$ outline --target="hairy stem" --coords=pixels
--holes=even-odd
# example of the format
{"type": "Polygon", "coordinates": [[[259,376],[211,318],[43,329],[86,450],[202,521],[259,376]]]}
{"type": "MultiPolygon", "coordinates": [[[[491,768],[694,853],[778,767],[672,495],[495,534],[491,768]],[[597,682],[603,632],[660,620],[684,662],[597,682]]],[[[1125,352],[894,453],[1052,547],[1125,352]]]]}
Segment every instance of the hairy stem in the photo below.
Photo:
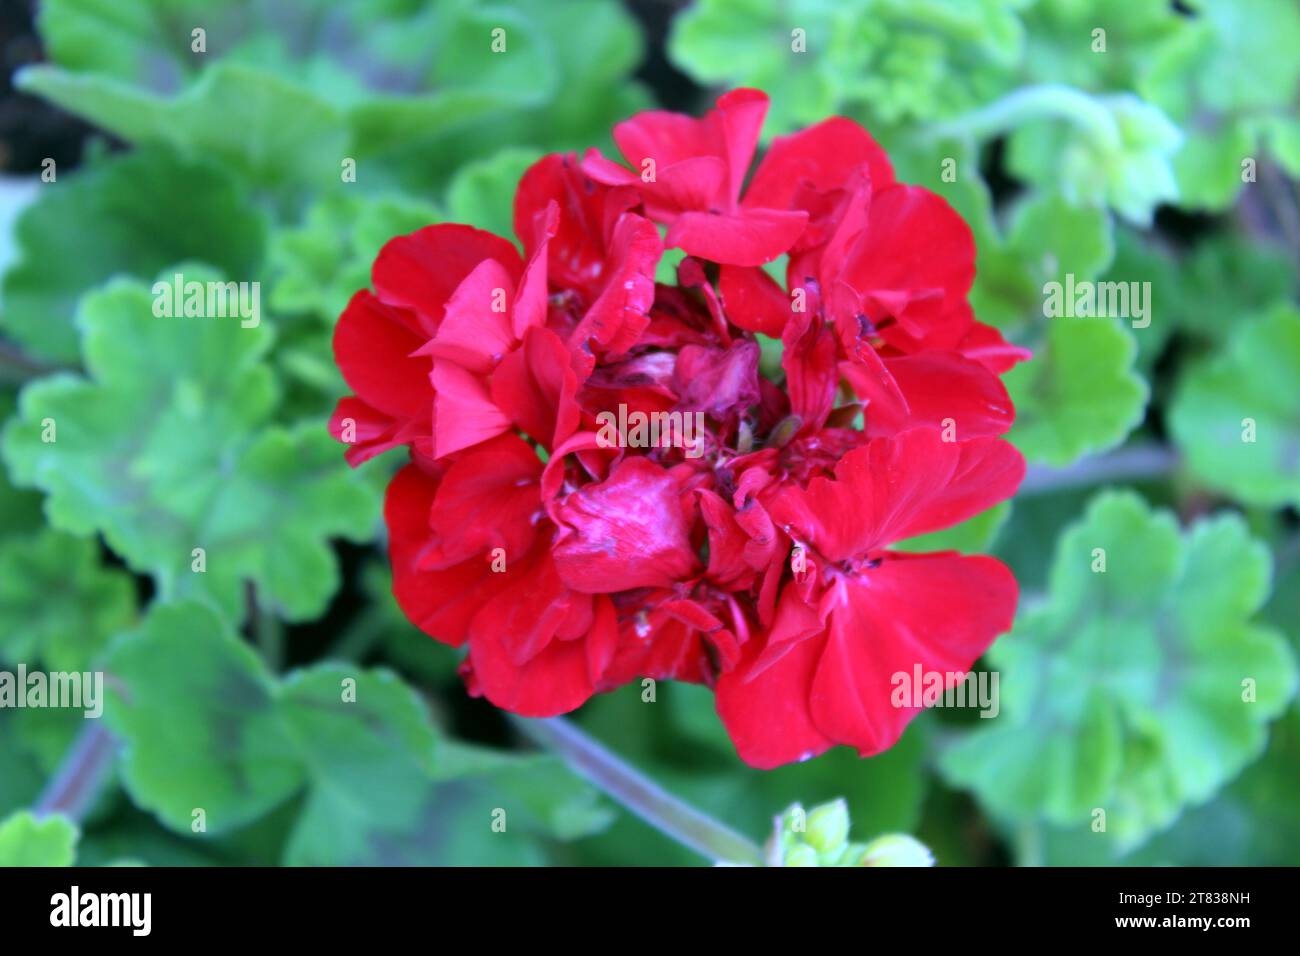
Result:
{"type": "Polygon", "coordinates": [[[762,852],[756,844],[669,793],[568,721],[557,717],[545,719],[511,718],[526,736],[555,753],[576,772],[645,821],[671,838],[716,863],[763,865],[762,852]]]}
{"type": "Polygon", "coordinates": [[[116,742],[100,718],[87,721],[87,726],[76,739],[34,806],[36,815],[62,814],[75,821],[81,820],[91,807],[112,763],[116,742]]]}
{"type": "Polygon", "coordinates": [[[1136,445],[1101,456],[1084,459],[1062,469],[1043,465],[1030,465],[1018,492],[1021,497],[1115,481],[1129,481],[1162,478],[1173,472],[1178,466],[1178,457],[1172,449],[1156,445],[1136,445]]]}

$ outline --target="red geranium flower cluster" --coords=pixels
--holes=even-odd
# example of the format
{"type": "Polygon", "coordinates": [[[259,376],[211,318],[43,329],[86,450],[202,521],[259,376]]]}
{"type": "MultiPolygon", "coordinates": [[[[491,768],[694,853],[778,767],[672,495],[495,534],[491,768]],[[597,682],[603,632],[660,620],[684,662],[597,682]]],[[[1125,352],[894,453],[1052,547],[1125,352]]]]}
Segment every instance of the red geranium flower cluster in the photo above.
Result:
{"type": "Polygon", "coordinates": [[[330,424],[353,465],[403,444],[411,459],[388,487],[386,514],[396,597],[413,623],[441,642],[469,647],[462,671],[470,690],[515,713],[538,716],[568,712],[598,693],[644,677],[706,683],[742,759],[758,767],[775,767],[846,743],[866,756],[892,746],[917,709],[890,701],[895,673],[965,671],[1012,621],[1018,588],[1007,568],[989,557],[891,551],[895,542],[957,523],[1012,495],[1023,475],[1023,459],[1003,439],[1015,413],[999,376],[1024,355],[973,317],[966,297],[974,276],[974,239],[961,218],[938,195],[896,181],[887,155],[860,126],[839,117],[775,141],[746,183],[768,101],[760,91],[726,93],[703,119],[657,110],[620,122],[613,135],[630,168],[599,155],[548,155],[524,173],[515,198],[514,226],[523,254],[509,240],[463,225],[434,225],[388,242],[373,265],[373,291],[357,292],[336,326],[336,360],[356,396],[342,399],[330,424]],[[675,286],[654,281],[664,246],[683,250],[675,286]],[[760,334],[780,343],[780,372],[760,373],[760,334]],[[785,256],[785,288],[764,265],[785,256]]]}

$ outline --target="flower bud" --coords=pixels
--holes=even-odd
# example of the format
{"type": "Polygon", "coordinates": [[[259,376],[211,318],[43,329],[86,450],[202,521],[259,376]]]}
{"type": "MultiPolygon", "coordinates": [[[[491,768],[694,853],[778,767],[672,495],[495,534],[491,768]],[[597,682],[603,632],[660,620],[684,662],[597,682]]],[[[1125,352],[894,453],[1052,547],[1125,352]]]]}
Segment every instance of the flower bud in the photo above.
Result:
{"type": "Polygon", "coordinates": [[[905,834],[889,834],[877,838],[867,844],[857,865],[862,866],[919,867],[929,867],[934,865],[934,859],[930,850],[913,837],[905,834]]]}
{"type": "Polygon", "coordinates": [[[782,864],[788,867],[815,867],[819,865],[817,853],[812,847],[806,844],[797,844],[785,853],[782,864]]]}
{"type": "Polygon", "coordinates": [[[848,838],[849,828],[849,814],[846,801],[842,798],[813,808],[808,814],[805,841],[821,854],[832,854],[842,849],[848,838]]]}

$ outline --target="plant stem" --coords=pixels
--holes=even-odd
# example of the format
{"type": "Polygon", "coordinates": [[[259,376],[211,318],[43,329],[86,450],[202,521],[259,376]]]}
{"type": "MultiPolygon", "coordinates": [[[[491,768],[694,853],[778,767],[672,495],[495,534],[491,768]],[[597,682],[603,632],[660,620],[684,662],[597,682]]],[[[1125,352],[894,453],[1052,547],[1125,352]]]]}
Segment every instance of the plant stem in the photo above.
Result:
{"type": "Polygon", "coordinates": [[[74,742],[35,805],[34,812],[38,815],[60,813],[75,821],[81,820],[90,808],[111,765],[116,742],[100,718],[91,720],[74,742]]]}
{"type": "Polygon", "coordinates": [[[1086,130],[1109,151],[1118,150],[1121,141],[1119,129],[1112,115],[1096,98],[1071,87],[1057,84],[1043,84],[1019,89],[986,106],[948,121],[936,124],[927,131],[927,136],[934,139],[954,138],[963,139],[980,139],[1012,129],[1027,121],[1052,118],[1066,120],[1086,130]]]}
{"type": "Polygon", "coordinates": [[[246,601],[250,634],[261,653],[269,669],[274,673],[278,673],[283,669],[285,653],[283,629],[278,619],[265,611],[258,600],[255,584],[251,580],[246,583],[246,601]]]}
{"type": "Polygon", "coordinates": [[[576,772],[655,828],[692,850],[718,863],[763,865],[761,849],[751,841],[669,793],[568,721],[561,718],[533,719],[513,717],[512,721],[525,735],[558,755],[576,772]]]}
{"type": "Polygon", "coordinates": [[[1029,496],[1114,481],[1130,481],[1165,477],[1178,467],[1178,457],[1172,449],[1155,445],[1136,445],[1101,456],[1084,459],[1064,468],[1055,468],[1043,465],[1030,466],[1017,494],[1021,496],[1029,496]]]}
{"type": "Polygon", "coordinates": [[[0,339],[0,380],[7,383],[20,384],[58,370],[56,366],[48,365],[27,355],[15,344],[0,339]]]}
{"type": "Polygon", "coordinates": [[[1016,856],[1015,865],[1021,867],[1042,867],[1045,862],[1044,830],[1042,824],[1034,819],[1023,822],[1018,828],[1015,843],[1016,856]]]}

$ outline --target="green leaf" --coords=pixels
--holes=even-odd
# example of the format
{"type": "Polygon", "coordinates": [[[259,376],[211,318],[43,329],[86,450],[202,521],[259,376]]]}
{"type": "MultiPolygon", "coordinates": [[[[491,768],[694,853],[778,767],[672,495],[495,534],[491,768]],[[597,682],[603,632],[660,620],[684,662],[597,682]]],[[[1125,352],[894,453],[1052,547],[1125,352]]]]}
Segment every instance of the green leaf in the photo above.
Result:
{"type": "Polygon", "coordinates": [[[432,778],[434,735],[426,711],[414,693],[389,673],[360,674],[339,664],[324,664],[290,677],[279,690],[279,714],[296,743],[309,780],[309,795],[286,851],[286,865],[394,865],[418,862],[436,852],[438,840],[432,778]]]}
{"type": "Polygon", "coordinates": [[[410,148],[467,123],[513,108],[548,101],[557,91],[556,51],[530,17],[505,6],[480,6],[467,0],[395,5],[384,0],[339,5],[317,0],[289,0],[273,5],[233,1],[218,5],[192,0],[170,0],[165,18],[146,0],[107,4],[100,0],[55,0],[43,6],[40,22],[55,64],[26,69],[17,80],[23,87],[132,142],[167,142],[187,155],[210,155],[264,188],[296,192],[306,185],[337,181],[344,158],[367,159],[395,147],[410,148]],[[193,51],[191,30],[204,28],[206,50],[193,51]]]}
{"type": "Polygon", "coordinates": [[[1265,126],[1266,141],[1270,150],[1289,176],[1293,178],[1300,177],[1300,118],[1293,116],[1278,116],[1271,119],[1265,126]]]}
{"type": "Polygon", "coordinates": [[[47,775],[25,737],[19,715],[37,712],[30,710],[6,710],[0,711],[0,814],[31,805],[39,796],[44,786],[47,775]]]}
{"type": "Polygon", "coordinates": [[[969,297],[977,318],[1031,345],[1044,316],[1045,283],[1066,281],[1067,274],[1077,280],[1092,280],[1109,266],[1115,253],[1111,218],[1102,208],[1074,206],[1054,192],[1031,192],[1006,210],[1006,229],[1000,226],[988,187],[980,174],[977,156],[971,148],[956,141],[939,141],[923,145],[914,143],[891,153],[901,178],[934,191],[947,200],[969,225],[974,235],[977,255],[976,278],[969,297]]]}
{"type": "Polygon", "coordinates": [[[514,240],[513,203],[516,188],[524,172],[537,161],[539,154],[535,149],[509,148],[500,151],[491,157],[462,166],[451,181],[447,196],[448,218],[453,221],[472,225],[509,239],[514,240]]]}
{"type": "Polygon", "coordinates": [[[1112,319],[1059,316],[1048,321],[1045,343],[1036,350],[1033,358],[1012,369],[1003,379],[1017,409],[1016,422],[1008,436],[1028,459],[1062,467],[1089,453],[1101,452],[1120,444],[1142,419],[1148,394],[1147,384],[1133,368],[1137,350],[1132,331],[1112,319]]]}
{"type": "Polygon", "coordinates": [[[20,89],[42,97],[134,144],[166,144],[189,158],[208,158],[264,187],[297,187],[304,183],[322,184],[339,178],[342,159],[348,155],[348,135],[342,114],[329,103],[312,93],[265,70],[231,63],[216,64],[180,95],[164,96],[100,76],[74,73],[52,66],[27,67],[15,79],[20,89]]]}
{"type": "Polygon", "coordinates": [[[1043,321],[1047,283],[1094,279],[1111,262],[1114,251],[1111,222],[1103,209],[1074,206],[1050,192],[1035,194],[1013,207],[1005,239],[998,232],[989,209],[987,189],[967,162],[965,199],[955,205],[977,232],[977,274],[970,301],[979,319],[1031,341],[1043,321]]]}
{"type": "Polygon", "coordinates": [[[1011,508],[1010,502],[1003,502],[950,528],[907,539],[892,546],[896,550],[920,553],[953,550],[966,554],[980,553],[989,550],[1009,516],[1011,508]]]}
{"type": "Polygon", "coordinates": [[[1179,329],[1216,344],[1225,343],[1242,324],[1241,315],[1265,310],[1279,301],[1289,298],[1296,287],[1296,269],[1290,258],[1278,246],[1231,234],[1220,234],[1199,243],[1179,268],[1175,277],[1162,285],[1153,284],[1153,293],[1179,329]]]}
{"type": "Polygon", "coordinates": [[[101,565],[98,542],[45,529],[37,535],[0,540],[0,660],[11,663],[25,662],[31,667],[38,661],[51,671],[84,672],[112,635],[127,627],[135,616],[135,588],[129,574],[101,565]]]}
{"type": "Polygon", "coordinates": [[[1289,0],[1197,0],[1189,4],[1198,14],[1188,29],[1174,34],[1160,44],[1139,86],[1144,96],[1153,100],[1188,130],[1188,141],[1174,161],[1183,206],[1221,210],[1230,204],[1243,186],[1243,159],[1259,160],[1260,134],[1280,117],[1293,117],[1300,65],[1293,53],[1300,44],[1300,10],[1289,0]]]}
{"type": "Polygon", "coordinates": [[[276,709],[275,684],[253,651],[235,639],[214,612],[194,603],[155,606],[137,633],[114,646],[107,663],[114,677],[104,719],[124,742],[121,764],[122,780],[133,801],[175,831],[189,833],[196,824],[195,810],[203,811],[207,833],[220,834],[256,819],[300,789],[306,776],[293,742],[276,709]]]}
{"type": "Polygon", "coordinates": [[[1164,0],[1038,0],[1023,11],[1028,45],[1023,65],[1030,75],[1039,81],[1064,83],[1095,92],[1132,88],[1161,44],[1188,28],[1188,20],[1164,0]],[[1102,37],[1093,37],[1096,29],[1104,30],[1104,49],[1093,49],[1102,37]]]}
{"type": "Polygon", "coordinates": [[[85,291],[118,273],[148,279],[181,260],[201,261],[242,280],[254,280],[264,247],[264,221],[243,190],[222,171],[204,161],[184,161],[163,150],[153,149],[107,158],[41,186],[38,201],[26,209],[15,226],[19,257],[3,278],[2,328],[34,355],[58,362],[75,363],[79,357],[77,332],[73,320],[76,301],[85,291]]]}
{"type": "Polygon", "coordinates": [[[1175,330],[1193,339],[1220,346],[1227,341],[1237,326],[1236,316],[1264,309],[1289,295],[1296,282],[1295,267],[1278,247],[1229,234],[1217,234],[1199,242],[1185,258],[1177,259],[1141,234],[1125,229],[1117,231],[1117,254],[1114,262],[1101,279],[1107,282],[1146,283],[1149,326],[1132,330],[1139,349],[1138,364],[1148,376],[1175,330]]]}
{"type": "Polygon", "coordinates": [[[71,866],[74,861],[78,832],[77,827],[64,817],[56,815],[40,819],[25,811],[10,816],[0,822],[0,867],[56,867],[71,866]]]}
{"type": "MultiPolygon", "coordinates": [[[[5,469],[0,468],[0,542],[7,536],[34,533],[44,526],[41,514],[41,494],[17,488],[12,484],[5,469]]],[[[0,421],[8,421],[15,408],[14,395],[0,391],[0,421]]]]}
{"type": "Polygon", "coordinates": [[[846,2],[803,0],[777,6],[757,0],[700,0],[677,15],[669,42],[669,55],[678,67],[707,85],[752,86],[767,90],[774,100],[764,134],[769,136],[818,121],[835,112],[867,113],[872,125],[903,123],[961,112],[993,96],[1010,82],[1010,71],[1022,54],[1024,38],[1015,0],[986,0],[957,4],[934,0],[853,0],[846,2]]]}
{"type": "MultiPolygon", "coordinates": [[[[260,581],[260,596],[292,621],[318,616],[338,584],[338,569],[327,539],[338,534],[361,540],[370,534],[379,511],[376,491],[347,469],[320,421],[289,429],[265,425],[275,403],[273,380],[261,359],[271,339],[266,324],[245,328],[239,318],[155,317],[146,286],[119,279],[84,298],[79,311],[88,376],[57,375],[29,384],[21,395],[21,414],[5,430],[4,453],[15,482],[47,492],[46,513],[53,527],[84,536],[97,532],[137,571],[153,574],[162,599],[195,594],[211,601],[232,620],[242,620],[245,579],[260,581]],[[56,441],[42,441],[46,419],[57,425],[56,441]]],[[[186,281],[210,278],[205,272],[186,270],[186,281]]]]}
{"type": "MultiPolygon", "coordinates": [[[[323,321],[320,338],[328,345],[328,333],[354,293],[369,286],[371,265],[384,244],[393,237],[407,234],[439,220],[433,205],[402,195],[367,196],[343,187],[328,193],[311,206],[301,225],[279,230],[273,236],[269,258],[273,278],[269,303],[278,314],[312,314],[323,321]]],[[[341,377],[331,368],[332,375],[342,385],[341,377]]]]}
{"type": "MultiPolygon", "coordinates": [[[[1185,139],[1182,132],[1159,107],[1130,93],[1083,97],[1076,91],[1055,87],[1038,87],[1042,101],[1061,99],[1048,107],[1049,119],[1033,118],[1014,129],[1009,140],[1008,165],[1012,173],[1046,190],[1059,191],[1071,204],[1110,208],[1129,222],[1149,227],[1156,206],[1179,197],[1173,159],[1185,139]],[[1062,110],[1070,117],[1068,121],[1059,117],[1062,110]],[[1089,104],[1087,108],[1075,104],[1081,100],[1089,104]]],[[[1022,89],[1008,96],[1009,101],[1028,92],[1022,89]]]]}
{"type": "Polygon", "coordinates": [[[1290,304],[1282,304],[1238,329],[1226,351],[1192,366],[1182,381],[1169,415],[1172,431],[1192,470],[1206,483],[1248,503],[1272,506],[1300,505],[1300,394],[1294,386],[1300,376],[1300,311],[1290,304]]]}
{"type": "Polygon", "coordinates": [[[940,767],[951,782],[972,789],[993,813],[1015,819],[1040,818],[1059,826],[1086,826],[1104,809],[1108,837],[1121,852],[1170,824],[1185,807],[1205,802],[1264,750],[1267,722],[1280,714],[1296,690],[1296,668],[1292,653],[1277,631],[1250,621],[1268,594],[1270,565],[1267,549],[1251,538],[1238,517],[1227,515],[1204,520],[1183,534],[1169,512],[1153,512],[1133,493],[1103,493],[1093,500],[1082,521],[1067,530],[1058,543],[1048,603],[1021,614],[1012,633],[994,646],[987,659],[1003,675],[1001,716],[965,736],[941,756],[940,767]]]}
{"type": "Polygon", "coordinates": [[[438,744],[436,776],[443,783],[455,781],[459,801],[465,810],[474,807],[467,815],[479,820],[490,819],[491,810],[498,806],[508,807],[510,821],[537,835],[563,840],[573,840],[603,831],[613,820],[616,811],[599,792],[578,778],[557,758],[543,754],[517,754],[444,740],[438,744]]]}
{"type": "MultiPolygon", "coordinates": [[[[399,168],[398,179],[409,188],[444,184],[460,167],[495,154],[509,143],[530,145],[540,151],[584,151],[591,147],[611,148],[610,132],[615,122],[655,105],[648,91],[628,77],[643,56],[643,40],[635,18],[621,5],[599,0],[549,0],[530,4],[515,15],[527,17],[526,36],[546,49],[548,61],[557,74],[553,94],[545,100],[517,104],[503,112],[489,113],[438,133],[435,140],[410,144],[409,126],[400,130],[404,142],[384,157],[399,168]]],[[[519,89],[537,89],[537,76],[525,77],[519,89]]]]}
{"type": "Polygon", "coordinates": [[[438,740],[420,697],[391,673],[326,662],[278,680],[208,607],[183,601],[155,607],[140,630],[117,643],[108,661],[115,689],[104,714],[124,743],[122,780],[133,801],[175,832],[190,835],[197,808],[206,814],[204,838],[225,837],[296,799],[283,855],[285,865],[385,865],[542,862],[536,838],[574,839],[605,827],[610,818],[591,790],[549,758],[516,757],[438,740]],[[495,811],[503,811],[504,831],[493,828],[495,811]]]}

